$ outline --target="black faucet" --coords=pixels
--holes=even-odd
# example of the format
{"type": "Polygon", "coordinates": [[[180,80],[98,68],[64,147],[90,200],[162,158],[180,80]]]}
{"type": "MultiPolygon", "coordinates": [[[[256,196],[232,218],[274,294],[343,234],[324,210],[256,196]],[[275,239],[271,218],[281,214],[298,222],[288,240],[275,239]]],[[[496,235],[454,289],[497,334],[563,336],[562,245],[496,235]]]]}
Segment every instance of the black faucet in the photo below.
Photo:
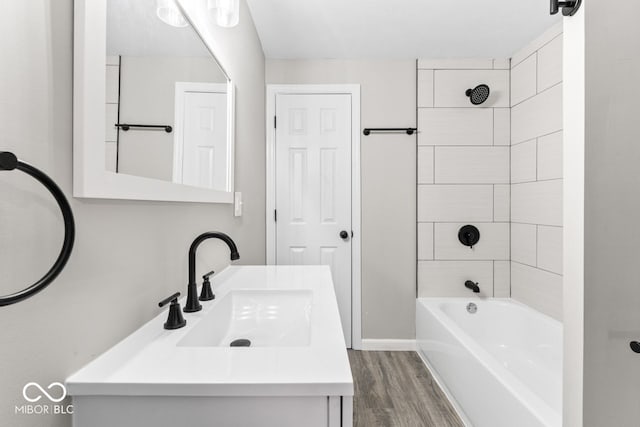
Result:
{"type": "Polygon", "coordinates": [[[188,283],[188,292],[185,306],[183,310],[185,312],[195,312],[200,311],[202,307],[198,299],[196,277],[196,252],[199,245],[207,239],[216,238],[221,240],[227,244],[230,250],[230,258],[232,261],[237,260],[240,258],[237,248],[233,240],[226,234],[219,232],[207,232],[198,236],[190,246],[188,258],[188,270],[189,274],[188,283]]]}
{"type": "Polygon", "coordinates": [[[479,289],[478,283],[474,283],[473,281],[469,280],[468,279],[465,283],[465,287],[471,290],[475,293],[479,293],[480,291],[480,287],[479,289]]]}

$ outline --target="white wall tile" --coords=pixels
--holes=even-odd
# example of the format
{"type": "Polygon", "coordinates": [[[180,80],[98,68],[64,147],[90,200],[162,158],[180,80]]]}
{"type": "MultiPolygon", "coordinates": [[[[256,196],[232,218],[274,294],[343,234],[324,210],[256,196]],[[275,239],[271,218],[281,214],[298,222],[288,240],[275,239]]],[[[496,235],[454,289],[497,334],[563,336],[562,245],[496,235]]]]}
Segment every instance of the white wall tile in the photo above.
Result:
{"type": "Polygon", "coordinates": [[[529,183],[513,184],[511,191],[511,218],[513,222],[527,223],[562,226],[562,180],[551,180],[529,183]]]}
{"type": "Polygon", "coordinates": [[[550,134],[562,129],[562,84],[553,87],[513,107],[511,112],[512,124],[511,132],[512,134],[512,143],[517,143],[545,135],[550,134]]]}
{"type": "Polygon", "coordinates": [[[509,85],[509,70],[435,70],[434,107],[470,107],[476,108],[499,107],[507,108],[510,106],[509,85]],[[490,88],[490,96],[484,103],[477,107],[474,107],[470,100],[466,95],[466,90],[474,88],[480,84],[487,84],[490,88]]]}
{"type": "Polygon", "coordinates": [[[418,69],[489,69],[493,68],[493,59],[418,59],[418,69]]]}
{"type": "Polygon", "coordinates": [[[439,260],[509,260],[509,223],[478,223],[472,224],[477,227],[480,233],[480,241],[472,248],[462,245],[458,238],[458,233],[461,227],[468,223],[436,223],[434,235],[435,247],[434,259],[439,260]]]}
{"type": "Polygon", "coordinates": [[[117,152],[117,142],[105,142],[105,170],[112,172],[116,172],[117,152]]]}
{"type": "Polygon", "coordinates": [[[419,128],[418,145],[493,145],[493,109],[463,108],[420,108],[418,114],[419,128]]]}
{"type": "Polygon", "coordinates": [[[106,66],[106,103],[118,103],[118,97],[119,75],[119,66],[106,66]]]}
{"type": "Polygon", "coordinates": [[[418,264],[418,293],[419,297],[460,297],[483,296],[493,296],[493,261],[420,261],[418,264]],[[478,283],[481,291],[479,294],[475,294],[464,286],[465,280],[471,280],[478,283]]]}
{"type": "Polygon", "coordinates": [[[515,299],[559,320],[562,320],[562,298],[563,294],[562,283],[562,276],[547,272],[515,262],[511,262],[511,296],[515,299]]]}
{"type": "Polygon", "coordinates": [[[539,50],[538,53],[538,70],[537,75],[538,79],[537,83],[538,91],[542,91],[562,81],[562,63],[563,47],[562,36],[558,36],[539,50]]]}
{"type": "Polygon", "coordinates": [[[418,149],[418,159],[417,168],[418,184],[430,184],[434,182],[434,147],[424,146],[420,146],[418,149]]]}
{"type": "Polygon", "coordinates": [[[511,183],[517,183],[535,181],[537,176],[537,171],[536,166],[537,162],[536,158],[537,154],[537,142],[536,139],[518,144],[511,147],[511,183]]]}
{"type": "Polygon", "coordinates": [[[118,104],[105,104],[105,141],[117,141],[117,128],[114,126],[117,122],[118,104]]]}
{"type": "Polygon", "coordinates": [[[550,28],[530,43],[514,54],[511,59],[511,65],[514,67],[545,45],[555,38],[563,32],[563,24],[561,20],[559,23],[550,28]]]}
{"type": "Polygon", "coordinates": [[[510,185],[499,184],[501,185],[494,185],[494,216],[493,220],[497,222],[510,222],[510,185]]]}
{"type": "Polygon", "coordinates": [[[544,180],[562,178],[563,176],[562,172],[563,170],[562,162],[563,162],[562,131],[538,138],[537,165],[537,176],[538,180],[544,180]]]}
{"type": "Polygon", "coordinates": [[[494,108],[494,145],[504,146],[505,145],[510,145],[511,141],[511,125],[510,108],[494,108]]]}
{"type": "Polygon", "coordinates": [[[493,221],[493,185],[418,185],[418,222],[464,222],[468,221],[489,222],[493,221]]]}
{"type": "Polygon", "coordinates": [[[418,107],[434,107],[434,70],[418,70],[418,107]]]}
{"type": "Polygon", "coordinates": [[[511,60],[508,58],[504,59],[494,59],[493,64],[493,69],[510,69],[511,65],[511,60]]]}
{"type": "Polygon", "coordinates": [[[432,260],[434,257],[434,223],[418,223],[417,237],[418,239],[418,260],[432,260]]]}
{"type": "Polygon", "coordinates": [[[537,75],[536,71],[537,67],[537,57],[536,53],[534,53],[511,70],[511,105],[514,106],[531,97],[535,96],[537,92],[537,75]]]}
{"type": "Polygon", "coordinates": [[[511,259],[515,261],[533,266],[536,266],[537,258],[536,259],[537,243],[537,225],[513,223],[511,225],[511,259]]]}
{"type": "Polygon", "coordinates": [[[496,183],[509,183],[509,147],[435,147],[435,183],[439,184],[450,183],[460,184],[477,183],[481,184],[496,183]]]}
{"type": "Polygon", "coordinates": [[[510,261],[494,261],[494,297],[499,298],[509,298],[511,293],[510,288],[511,283],[510,272],[510,261]]]}
{"type": "Polygon", "coordinates": [[[550,271],[558,274],[562,274],[562,261],[563,257],[562,250],[563,245],[562,236],[563,232],[562,227],[557,227],[539,226],[538,229],[537,254],[538,260],[537,266],[542,269],[550,271]]]}

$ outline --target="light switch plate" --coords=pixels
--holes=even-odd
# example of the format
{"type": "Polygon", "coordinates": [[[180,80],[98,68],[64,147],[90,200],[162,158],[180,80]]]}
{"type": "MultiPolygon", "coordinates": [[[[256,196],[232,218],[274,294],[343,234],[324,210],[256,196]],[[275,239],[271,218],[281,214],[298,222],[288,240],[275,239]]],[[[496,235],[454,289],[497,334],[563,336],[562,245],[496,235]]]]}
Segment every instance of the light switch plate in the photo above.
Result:
{"type": "Polygon", "coordinates": [[[242,204],[243,206],[242,197],[242,193],[240,192],[235,192],[234,195],[234,217],[238,217],[242,216],[242,204]]]}

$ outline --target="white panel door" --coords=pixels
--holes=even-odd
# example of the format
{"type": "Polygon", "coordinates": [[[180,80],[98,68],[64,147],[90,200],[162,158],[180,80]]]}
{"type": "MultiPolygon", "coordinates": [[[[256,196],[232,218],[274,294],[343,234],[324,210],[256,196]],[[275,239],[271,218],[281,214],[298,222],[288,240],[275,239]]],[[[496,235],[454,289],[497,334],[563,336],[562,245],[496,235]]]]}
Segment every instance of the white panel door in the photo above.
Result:
{"type": "Polygon", "coordinates": [[[227,186],[227,160],[228,156],[227,131],[227,93],[199,90],[186,90],[176,96],[176,103],[182,104],[176,106],[177,113],[181,115],[179,124],[176,128],[175,143],[182,153],[176,155],[174,166],[174,181],[188,185],[219,190],[225,190],[227,186]]]}
{"type": "Polygon", "coordinates": [[[329,265],[331,269],[347,347],[351,347],[351,300],[352,294],[351,211],[351,94],[279,94],[276,98],[276,209],[277,213],[276,230],[276,263],[283,265],[329,265]]]}

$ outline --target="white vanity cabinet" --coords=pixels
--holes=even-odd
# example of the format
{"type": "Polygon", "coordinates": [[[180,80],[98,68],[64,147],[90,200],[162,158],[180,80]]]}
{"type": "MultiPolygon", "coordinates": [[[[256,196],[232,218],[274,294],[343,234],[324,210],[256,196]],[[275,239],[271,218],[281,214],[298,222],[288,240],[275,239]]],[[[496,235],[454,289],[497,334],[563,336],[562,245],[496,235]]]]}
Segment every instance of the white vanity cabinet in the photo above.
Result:
{"type": "Polygon", "coordinates": [[[129,396],[114,396],[109,398],[94,396],[83,396],[73,398],[74,406],[73,425],[79,427],[144,427],[177,426],[185,425],[191,427],[247,427],[251,426],[272,427],[352,427],[352,397],[213,397],[129,396]]]}

